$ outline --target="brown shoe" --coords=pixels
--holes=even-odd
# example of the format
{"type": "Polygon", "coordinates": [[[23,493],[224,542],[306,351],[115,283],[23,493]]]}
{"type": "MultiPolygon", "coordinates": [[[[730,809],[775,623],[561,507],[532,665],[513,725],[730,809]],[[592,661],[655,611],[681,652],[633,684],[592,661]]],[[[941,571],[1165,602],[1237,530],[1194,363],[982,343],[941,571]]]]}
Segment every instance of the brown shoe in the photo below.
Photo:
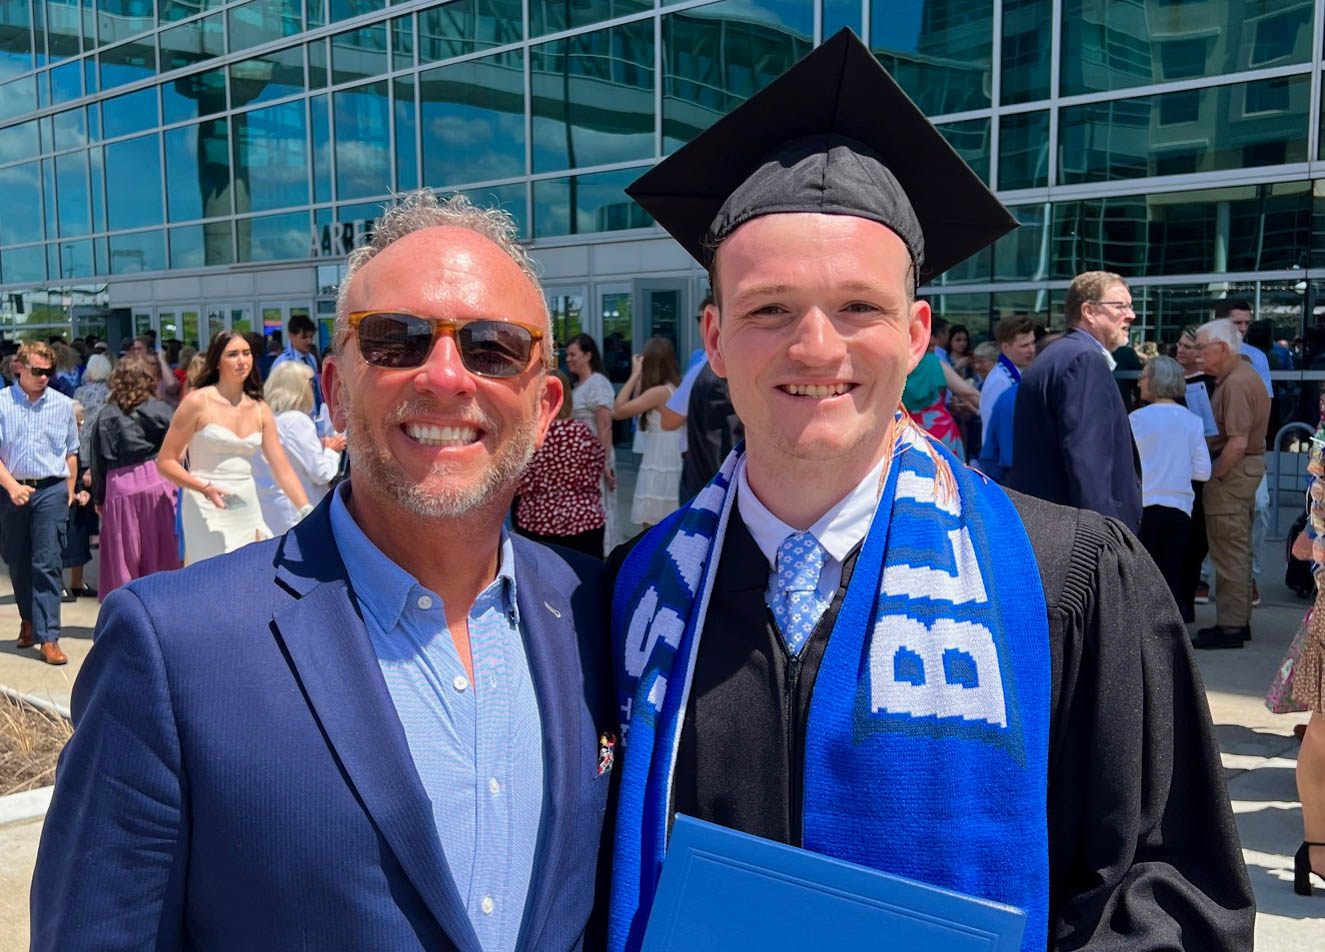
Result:
{"type": "Polygon", "coordinates": [[[16,644],[16,648],[23,649],[34,647],[34,632],[32,622],[28,620],[22,620],[20,630],[16,644]]]}
{"type": "Polygon", "coordinates": [[[68,661],[67,656],[63,653],[58,644],[58,640],[52,642],[42,643],[39,647],[40,654],[46,663],[52,665],[65,665],[68,661]]]}

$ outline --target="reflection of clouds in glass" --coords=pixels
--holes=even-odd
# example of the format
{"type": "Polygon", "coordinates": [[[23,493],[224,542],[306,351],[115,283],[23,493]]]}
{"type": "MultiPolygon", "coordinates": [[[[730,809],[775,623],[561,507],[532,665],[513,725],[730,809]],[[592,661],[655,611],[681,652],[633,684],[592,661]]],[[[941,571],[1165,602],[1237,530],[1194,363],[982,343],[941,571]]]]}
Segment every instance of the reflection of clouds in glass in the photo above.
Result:
{"type": "Polygon", "coordinates": [[[124,141],[106,146],[105,153],[109,223],[111,230],[162,223],[162,207],[161,172],[158,149],[157,134],[124,141]]]}
{"type": "Polygon", "coordinates": [[[0,216],[0,243],[7,244],[40,240],[42,236],[41,185],[39,165],[34,163],[0,169],[0,194],[4,194],[4,214],[0,216]]]}
{"type": "Polygon", "coordinates": [[[464,107],[441,108],[425,106],[424,149],[425,177],[429,185],[440,186],[518,176],[524,173],[524,117],[464,107]]]}
{"type": "Polygon", "coordinates": [[[35,109],[36,99],[35,78],[30,76],[0,86],[0,119],[7,119],[31,113],[35,109]]]}
{"type": "Polygon", "coordinates": [[[385,137],[380,141],[340,141],[336,142],[337,176],[337,194],[339,199],[348,199],[386,194],[390,189],[389,180],[390,159],[388,153],[388,144],[385,137]]]}
{"type": "Polygon", "coordinates": [[[0,165],[28,158],[35,158],[39,152],[37,140],[37,127],[34,121],[13,126],[0,133],[0,165]]]}
{"type": "Polygon", "coordinates": [[[310,234],[307,213],[293,214],[254,219],[246,223],[241,223],[241,234],[244,224],[251,227],[248,260],[257,261],[307,258],[309,254],[310,234]]]}

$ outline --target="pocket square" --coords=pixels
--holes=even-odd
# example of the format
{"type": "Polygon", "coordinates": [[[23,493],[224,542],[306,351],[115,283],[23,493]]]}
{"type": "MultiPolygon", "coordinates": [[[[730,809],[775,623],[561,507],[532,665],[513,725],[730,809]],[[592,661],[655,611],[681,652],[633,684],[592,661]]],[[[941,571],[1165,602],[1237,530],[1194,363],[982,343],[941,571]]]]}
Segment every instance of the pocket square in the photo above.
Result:
{"type": "Polygon", "coordinates": [[[602,732],[599,739],[599,753],[597,771],[597,775],[601,776],[612,769],[614,764],[617,739],[615,734],[610,732],[602,732]]]}

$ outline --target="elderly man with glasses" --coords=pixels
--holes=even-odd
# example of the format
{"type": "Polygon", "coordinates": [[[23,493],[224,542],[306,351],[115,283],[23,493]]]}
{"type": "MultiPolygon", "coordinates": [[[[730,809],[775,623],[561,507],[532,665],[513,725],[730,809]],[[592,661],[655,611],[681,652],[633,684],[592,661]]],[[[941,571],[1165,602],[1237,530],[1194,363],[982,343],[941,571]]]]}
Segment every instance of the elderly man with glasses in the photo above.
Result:
{"type": "Polygon", "coordinates": [[[572,952],[602,944],[586,934],[616,745],[602,615],[601,563],[509,535],[502,526],[520,475],[567,395],[553,374],[546,303],[509,217],[420,191],[386,212],[370,244],[351,254],[338,301],[335,348],[323,371],[324,393],[336,428],[345,431],[354,474],[286,535],[174,572],[136,580],[106,599],[91,654],[73,693],[75,730],[61,764],[37,863],[31,908],[32,949],[232,949],[553,950],[572,952]]]}
{"type": "Polygon", "coordinates": [[[1216,625],[1200,630],[1193,639],[1194,648],[1239,648],[1251,637],[1250,620],[1252,605],[1252,527],[1257,489],[1265,473],[1266,430],[1271,401],[1254,367],[1240,352],[1243,337],[1232,320],[1222,317],[1199,327],[1196,338],[1206,369],[1217,381],[1211,404],[1218,433],[1207,438],[1213,471],[1203,490],[1204,512],[1211,558],[1215,571],[1216,625]]]}
{"type": "Polygon", "coordinates": [[[68,661],[59,645],[62,578],[62,551],[77,470],[78,430],[72,400],[49,386],[56,367],[53,349],[42,341],[24,342],[12,359],[15,382],[0,393],[0,504],[0,537],[21,619],[17,648],[37,648],[46,664],[61,665],[68,661]]]}
{"type": "Polygon", "coordinates": [[[1130,291],[1121,275],[1096,270],[1078,275],[1069,286],[1064,306],[1068,332],[1044,351],[1023,375],[1015,404],[1013,463],[1004,485],[1053,502],[1091,510],[1117,518],[1135,533],[1139,531],[1142,511],[1140,465],[1125,406],[1112,375],[1114,351],[1128,341],[1128,329],[1135,317],[1130,291]]]}

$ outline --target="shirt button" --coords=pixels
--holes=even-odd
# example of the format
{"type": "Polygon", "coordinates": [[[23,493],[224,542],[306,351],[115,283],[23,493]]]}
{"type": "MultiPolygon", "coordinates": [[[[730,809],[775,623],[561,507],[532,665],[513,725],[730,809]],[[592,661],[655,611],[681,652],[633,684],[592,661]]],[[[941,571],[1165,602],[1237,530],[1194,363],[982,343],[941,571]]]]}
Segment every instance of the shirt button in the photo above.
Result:
{"type": "Polygon", "coordinates": [[[429,610],[432,606],[432,600],[430,596],[426,595],[422,595],[417,600],[417,605],[420,610],[429,610]]]}
{"type": "Polygon", "coordinates": [[[466,677],[462,675],[457,675],[453,680],[453,686],[457,692],[461,692],[465,691],[469,684],[469,683],[466,677]]]}
{"type": "Polygon", "coordinates": [[[489,896],[485,896],[481,902],[481,910],[486,915],[491,915],[493,912],[495,907],[494,900],[489,896]]]}
{"type": "Polygon", "coordinates": [[[488,786],[491,794],[495,796],[499,794],[500,790],[500,785],[497,779],[494,777],[489,780],[488,786]]]}

